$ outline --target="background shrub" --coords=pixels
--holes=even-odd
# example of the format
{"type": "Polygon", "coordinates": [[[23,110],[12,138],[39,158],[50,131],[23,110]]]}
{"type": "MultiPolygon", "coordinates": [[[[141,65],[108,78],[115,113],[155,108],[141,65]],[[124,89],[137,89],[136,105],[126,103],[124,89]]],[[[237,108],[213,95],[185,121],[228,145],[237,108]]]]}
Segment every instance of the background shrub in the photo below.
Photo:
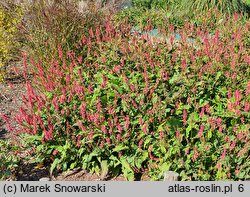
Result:
{"type": "MultiPolygon", "coordinates": [[[[242,25],[240,17],[236,15],[224,21],[210,35],[208,27],[202,29],[187,21],[182,29],[175,29],[171,21],[166,20],[158,28],[166,41],[159,41],[157,37],[139,36],[131,34],[132,24],[127,23],[115,24],[107,20],[104,26],[89,29],[89,33],[76,42],[75,49],[64,52],[60,45],[56,45],[58,54],[53,58],[43,62],[30,59],[31,71],[34,75],[33,83],[27,81],[27,94],[23,96],[26,103],[25,108],[21,108],[20,113],[16,118],[22,127],[21,132],[25,133],[25,141],[35,148],[34,156],[39,160],[51,162],[51,172],[70,169],[79,167],[98,174],[103,178],[109,174],[116,175],[122,172],[128,180],[133,180],[136,174],[147,173],[153,180],[159,180],[163,171],[170,170],[179,172],[182,180],[243,180],[249,178],[249,145],[250,141],[249,126],[250,81],[249,76],[249,21],[242,25]],[[173,36],[176,31],[181,37],[178,43],[173,36]],[[49,65],[48,70],[44,70],[43,64],[49,65]]],[[[151,30],[152,26],[149,21],[144,30],[151,30]]]]}
{"type": "Polygon", "coordinates": [[[182,12],[187,10],[186,15],[191,9],[194,14],[197,14],[197,12],[201,12],[205,13],[210,10],[213,9],[217,8],[220,12],[228,14],[232,14],[236,12],[244,12],[249,13],[249,8],[247,5],[247,1],[237,0],[227,0],[223,1],[217,0],[186,0],[145,0],[132,0],[132,3],[134,7],[142,9],[164,9],[168,8],[177,9],[175,10],[182,8],[182,12]]]}
{"type": "Polygon", "coordinates": [[[235,12],[243,14],[247,19],[249,16],[249,6],[244,2],[240,0],[226,1],[196,1],[177,0],[161,1],[151,0],[149,1],[133,0],[133,5],[130,9],[126,9],[118,13],[116,17],[118,22],[125,18],[135,25],[138,26],[145,26],[149,18],[152,22],[152,25],[156,28],[160,24],[167,18],[173,23],[175,27],[181,28],[185,24],[185,20],[189,20],[200,26],[210,26],[210,28],[216,28],[213,26],[220,25],[221,20],[224,18],[234,14],[235,12]]]}
{"type": "Polygon", "coordinates": [[[17,25],[21,22],[22,14],[22,10],[20,7],[10,4],[5,4],[5,6],[0,3],[0,81],[4,80],[4,75],[6,63],[10,60],[15,56],[16,56],[15,52],[19,46],[19,43],[17,37],[17,25]]]}

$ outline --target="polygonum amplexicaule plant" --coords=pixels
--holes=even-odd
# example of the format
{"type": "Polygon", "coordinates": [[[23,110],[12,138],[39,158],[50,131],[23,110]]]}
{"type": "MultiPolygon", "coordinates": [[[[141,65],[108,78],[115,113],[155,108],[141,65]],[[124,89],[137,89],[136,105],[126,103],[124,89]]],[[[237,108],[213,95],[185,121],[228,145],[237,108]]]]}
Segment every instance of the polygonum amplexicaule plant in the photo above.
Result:
{"type": "MultiPolygon", "coordinates": [[[[211,32],[208,27],[203,29],[187,22],[182,29],[176,29],[167,21],[158,28],[165,39],[157,40],[145,35],[131,33],[132,25],[123,23],[115,27],[112,21],[107,21],[106,26],[102,28],[97,27],[90,29],[89,36],[83,36],[81,40],[76,42],[77,51],[63,51],[58,44],[58,56],[46,62],[33,62],[28,57],[34,75],[33,82],[26,82],[27,92],[23,97],[26,104],[20,109],[20,113],[16,118],[21,126],[20,131],[26,133],[26,139],[35,150],[36,155],[41,159],[51,162],[51,171],[72,169],[78,167],[97,173],[103,173],[106,169],[115,176],[122,172],[128,180],[133,180],[137,173],[146,173],[154,180],[160,179],[163,172],[169,170],[178,172],[182,180],[242,180],[250,178],[250,133],[250,84],[249,21],[243,25],[237,18],[232,17],[211,32]],[[175,33],[180,34],[180,40],[176,40],[175,33]]],[[[145,29],[150,30],[150,22],[145,29]]]]}

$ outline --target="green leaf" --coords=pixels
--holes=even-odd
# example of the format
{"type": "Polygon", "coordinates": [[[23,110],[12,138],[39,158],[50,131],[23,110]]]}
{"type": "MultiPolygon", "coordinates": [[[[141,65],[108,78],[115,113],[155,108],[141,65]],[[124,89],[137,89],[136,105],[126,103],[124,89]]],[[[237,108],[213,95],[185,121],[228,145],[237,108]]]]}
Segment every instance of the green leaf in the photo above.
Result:
{"type": "Polygon", "coordinates": [[[55,148],[59,151],[57,152],[61,152],[60,153],[64,152],[64,147],[63,146],[59,146],[55,148]]]}
{"type": "Polygon", "coordinates": [[[129,147],[122,145],[124,144],[120,144],[114,148],[113,151],[114,152],[118,152],[122,150],[127,150],[128,148],[129,147]]]}
{"type": "Polygon", "coordinates": [[[63,164],[63,171],[67,170],[68,164],[69,163],[65,162],[63,164]]]}
{"type": "Polygon", "coordinates": [[[103,160],[102,162],[101,160],[101,180],[103,180],[107,175],[109,171],[108,162],[107,160],[103,160]]]}
{"type": "Polygon", "coordinates": [[[56,158],[51,165],[50,170],[51,175],[52,174],[55,168],[60,162],[61,161],[57,158],[56,158]]]}
{"type": "Polygon", "coordinates": [[[32,142],[33,143],[35,141],[41,141],[42,140],[42,136],[34,135],[25,135],[25,142],[28,143],[32,142]]]}
{"type": "Polygon", "coordinates": [[[165,122],[159,125],[157,131],[164,131],[163,125],[165,124],[165,122]]]}
{"type": "Polygon", "coordinates": [[[45,92],[45,94],[48,99],[52,99],[53,95],[53,93],[51,92],[45,92]]]}
{"type": "Polygon", "coordinates": [[[212,130],[209,130],[208,133],[207,137],[209,138],[207,139],[211,139],[212,135],[212,130]]]}
{"type": "Polygon", "coordinates": [[[111,171],[113,175],[115,177],[119,176],[121,168],[119,167],[121,166],[118,166],[113,168],[112,169],[111,171]]]}
{"type": "Polygon", "coordinates": [[[145,149],[147,145],[151,142],[151,138],[149,136],[144,142],[144,147],[145,149]]]}
{"type": "Polygon", "coordinates": [[[157,103],[158,99],[158,98],[157,94],[153,93],[152,99],[152,103],[155,104],[157,103]]]}
{"type": "Polygon", "coordinates": [[[181,115],[183,113],[182,109],[178,108],[180,109],[176,110],[176,115],[181,115]]]}
{"type": "Polygon", "coordinates": [[[186,137],[189,138],[190,131],[192,130],[192,126],[190,124],[186,129],[186,137]]]}
{"type": "Polygon", "coordinates": [[[112,161],[113,161],[113,166],[115,167],[121,164],[120,160],[116,157],[117,156],[112,155],[108,158],[112,161]]]}
{"type": "Polygon", "coordinates": [[[168,19],[172,14],[171,12],[167,12],[166,16],[167,16],[168,19]]]}
{"type": "Polygon", "coordinates": [[[166,110],[166,114],[167,113],[171,111],[171,108],[167,108],[166,110]]]}
{"type": "Polygon", "coordinates": [[[147,157],[148,159],[148,152],[146,151],[144,151],[142,156],[138,157],[135,158],[135,166],[139,169],[140,169],[143,162],[146,161],[147,157]]]}
{"type": "Polygon", "coordinates": [[[179,77],[179,75],[175,74],[174,75],[169,81],[170,84],[173,84],[179,77]]]}
{"type": "Polygon", "coordinates": [[[77,163],[78,162],[73,162],[75,163],[71,163],[70,168],[70,169],[74,169],[76,167],[77,163]]]}
{"type": "Polygon", "coordinates": [[[44,148],[44,145],[42,144],[38,146],[37,146],[36,150],[37,152],[41,152],[44,148]]]}
{"type": "MultiPolygon", "coordinates": [[[[95,161],[93,169],[94,173],[98,175],[99,177],[100,173],[100,167],[99,166],[95,161]]],[[[105,178],[105,177],[104,176],[104,178],[105,178]]]]}
{"type": "Polygon", "coordinates": [[[130,164],[125,160],[127,159],[123,158],[121,159],[122,169],[122,170],[124,174],[124,175],[129,181],[133,181],[134,179],[134,173],[131,167],[130,168],[130,164]]]}
{"type": "Polygon", "coordinates": [[[170,163],[164,163],[159,167],[162,173],[163,172],[164,172],[169,170],[172,164],[170,163]]]}
{"type": "Polygon", "coordinates": [[[222,72],[220,71],[218,71],[215,79],[217,81],[220,77],[222,74],[222,72]]]}
{"type": "Polygon", "coordinates": [[[199,114],[197,112],[193,112],[193,114],[192,112],[193,118],[195,122],[199,122],[200,120],[199,114]]]}

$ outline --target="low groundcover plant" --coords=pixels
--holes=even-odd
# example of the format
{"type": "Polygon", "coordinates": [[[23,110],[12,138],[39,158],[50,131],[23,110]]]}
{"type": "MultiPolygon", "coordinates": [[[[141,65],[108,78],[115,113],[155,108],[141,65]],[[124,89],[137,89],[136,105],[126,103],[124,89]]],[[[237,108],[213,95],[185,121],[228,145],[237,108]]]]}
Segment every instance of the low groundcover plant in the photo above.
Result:
{"type": "MultiPolygon", "coordinates": [[[[179,172],[181,180],[244,180],[250,178],[250,136],[249,132],[250,128],[250,90],[249,67],[250,61],[248,32],[250,27],[249,21],[243,27],[237,15],[222,22],[213,32],[197,27],[187,21],[182,29],[176,29],[167,19],[158,29],[166,39],[149,38],[147,35],[131,34],[132,25],[125,23],[115,26],[112,21],[107,21],[104,27],[91,28],[88,36],[83,36],[81,40],[76,42],[75,51],[63,51],[59,43],[57,56],[47,61],[40,62],[24,56],[24,78],[27,71],[32,72],[34,77],[32,81],[26,80],[27,93],[22,97],[26,105],[20,108],[20,114],[15,118],[21,126],[20,132],[24,134],[25,140],[35,150],[34,155],[38,161],[51,162],[51,172],[72,169],[79,167],[98,174],[103,178],[109,175],[115,176],[121,173],[129,180],[134,180],[136,175],[145,173],[153,180],[160,180],[165,171],[170,170],[179,172]],[[176,31],[181,35],[178,43],[173,35],[176,31]],[[194,37],[195,41],[190,44],[189,40],[194,37]]],[[[143,30],[151,30],[150,21],[143,30]]]]}

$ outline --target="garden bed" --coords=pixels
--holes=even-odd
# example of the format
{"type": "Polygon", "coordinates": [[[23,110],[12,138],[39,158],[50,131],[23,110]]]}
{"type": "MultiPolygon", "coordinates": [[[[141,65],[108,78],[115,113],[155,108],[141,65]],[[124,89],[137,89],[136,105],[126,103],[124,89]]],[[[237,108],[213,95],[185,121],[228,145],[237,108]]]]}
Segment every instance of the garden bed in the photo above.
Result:
{"type": "MultiPolygon", "coordinates": [[[[188,19],[178,18],[175,13],[170,14],[161,9],[164,3],[151,1],[146,3],[139,0],[134,5],[142,7],[128,9],[118,13],[106,14],[98,12],[95,4],[90,4],[90,11],[85,16],[75,10],[74,5],[65,7],[63,3],[59,5],[45,6],[37,3],[29,13],[33,20],[22,26],[23,33],[20,39],[27,50],[20,64],[11,63],[7,70],[4,83],[0,84],[0,145],[2,152],[0,156],[0,178],[13,175],[10,179],[25,180],[38,180],[44,177],[49,177],[54,180],[162,180],[166,171],[174,171],[180,175],[180,180],[247,180],[250,176],[250,56],[249,19],[237,13],[232,15],[223,15],[220,10],[210,10],[205,16],[201,15],[196,16],[190,15],[188,19]]],[[[239,9],[241,4],[230,4],[232,11],[239,9]]],[[[219,2],[218,9],[226,5],[219,2]]]]}

